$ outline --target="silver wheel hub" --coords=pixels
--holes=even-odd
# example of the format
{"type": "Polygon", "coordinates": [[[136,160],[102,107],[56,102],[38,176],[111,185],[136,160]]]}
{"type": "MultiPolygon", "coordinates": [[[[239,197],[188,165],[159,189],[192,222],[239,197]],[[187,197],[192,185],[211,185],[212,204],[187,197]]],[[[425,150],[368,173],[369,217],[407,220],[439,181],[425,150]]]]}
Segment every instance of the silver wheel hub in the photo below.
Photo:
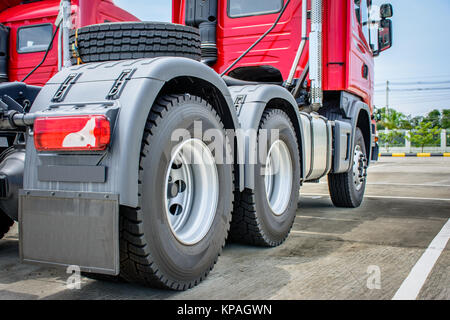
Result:
{"type": "Polygon", "coordinates": [[[177,239],[184,244],[189,245],[193,245],[201,241],[206,235],[210,229],[216,213],[219,194],[219,185],[217,168],[214,157],[205,143],[198,139],[190,139],[181,143],[174,151],[166,173],[165,186],[165,209],[167,218],[172,232],[177,239]]]}
{"type": "Polygon", "coordinates": [[[268,203],[273,213],[278,216],[282,215],[288,206],[291,196],[293,181],[293,167],[290,153],[286,144],[280,140],[275,141],[270,148],[266,161],[265,170],[265,189],[268,203]]]}
{"type": "Polygon", "coordinates": [[[353,165],[353,181],[355,185],[356,191],[360,191],[364,184],[367,176],[367,159],[360,145],[356,145],[355,149],[353,165]]]}

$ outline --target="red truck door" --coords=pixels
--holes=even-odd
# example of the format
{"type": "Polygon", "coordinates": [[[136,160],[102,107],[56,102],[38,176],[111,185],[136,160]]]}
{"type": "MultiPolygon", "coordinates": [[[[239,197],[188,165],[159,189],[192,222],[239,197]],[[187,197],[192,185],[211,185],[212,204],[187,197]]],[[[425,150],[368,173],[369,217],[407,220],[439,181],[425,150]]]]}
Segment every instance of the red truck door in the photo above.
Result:
{"type": "Polygon", "coordinates": [[[369,21],[369,0],[350,0],[349,11],[350,28],[348,46],[349,46],[348,55],[348,64],[347,87],[349,91],[359,96],[371,107],[373,102],[371,101],[373,94],[374,66],[372,50],[370,47],[369,21]]]}
{"type": "MultiPolygon", "coordinates": [[[[253,1],[231,0],[219,0],[219,14],[217,34],[219,57],[218,62],[215,66],[216,71],[221,72],[237,58],[265,32],[269,29],[277,18],[286,0],[263,0],[253,1]]],[[[269,65],[276,68],[281,72],[283,79],[287,78],[298,47],[301,39],[301,0],[292,0],[275,29],[244,58],[235,68],[252,66],[269,65]]],[[[299,65],[306,65],[306,54],[304,62],[299,65]]]]}

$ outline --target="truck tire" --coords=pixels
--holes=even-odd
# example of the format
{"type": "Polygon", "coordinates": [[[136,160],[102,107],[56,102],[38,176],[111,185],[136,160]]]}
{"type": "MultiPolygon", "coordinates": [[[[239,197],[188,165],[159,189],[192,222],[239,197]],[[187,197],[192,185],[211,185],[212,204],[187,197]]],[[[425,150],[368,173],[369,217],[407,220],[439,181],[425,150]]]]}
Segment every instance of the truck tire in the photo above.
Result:
{"type": "Polygon", "coordinates": [[[225,243],[229,229],[233,201],[234,179],[233,165],[225,162],[216,162],[213,155],[218,153],[220,149],[222,155],[231,157],[231,150],[228,143],[221,143],[217,149],[211,150],[197,134],[200,125],[200,133],[213,132],[225,138],[225,130],[220,118],[211,105],[199,97],[186,94],[162,96],[152,107],[143,136],[139,173],[138,208],[122,207],[120,213],[120,276],[127,281],[135,282],[153,287],[176,290],[186,290],[196,285],[206,278],[216,262],[225,243]]]}
{"type": "Polygon", "coordinates": [[[132,59],[149,58],[168,56],[185,57],[200,61],[201,59],[201,46],[200,37],[198,29],[192,27],[174,24],[157,22],[120,22],[118,23],[107,23],[83,27],[76,30],[71,31],[70,40],[70,44],[73,56],[71,59],[72,64],[107,61],[132,59]],[[81,60],[78,62],[77,54],[81,60]]]}
{"type": "Polygon", "coordinates": [[[0,212],[0,239],[2,239],[6,233],[7,233],[14,222],[11,218],[1,211],[0,212]]]}
{"type": "Polygon", "coordinates": [[[362,132],[359,128],[356,128],[355,139],[355,144],[353,152],[354,154],[354,161],[352,169],[348,172],[328,175],[328,183],[330,196],[333,203],[336,207],[356,208],[360,206],[363,200],[365,190],[367,173],[367,168],[368,162],[364,139],[362,132]]]}
{"type": "Polygon", "coordinates": [[[258,139],[259,148],[263,143],[267,143],[267,155],[265,163],[258,162],[254,167],[255,185],[254,190],[246,189],[242,193],[237,192],[237,198],[235,202],[230,233],[230,240],[247,244],[269,247],[274,247],[283,243],[289,234],[295,219],[299,196],[300,180],[300,164],[299,149],[296,134],[291,121],[286,113],[277,109],[269,109],[264,112],[259,128],[258,139]],[[279,131],[279,139],[272,142],[271,134],[274,129],[279,131]],[[267,130],[268,135],[262,135],[263,130],[267,130]]]}

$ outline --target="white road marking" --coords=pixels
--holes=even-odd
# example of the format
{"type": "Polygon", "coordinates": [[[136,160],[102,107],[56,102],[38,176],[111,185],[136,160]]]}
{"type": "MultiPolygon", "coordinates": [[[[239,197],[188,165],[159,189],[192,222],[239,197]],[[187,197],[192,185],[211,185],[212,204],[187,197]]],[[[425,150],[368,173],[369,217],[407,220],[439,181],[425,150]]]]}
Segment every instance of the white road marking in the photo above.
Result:
{"type": "MultiPolygon", "coordinates": [[[[382,185],[391,186],[389,185],[396,186],[406,186],[431,187],[450,187],[450,185],[440,184],[415,184],[397,183],[368,183],[365,185],[382,185]]],[[[320,184],[327,184],[327,182],[320,182],[320,184]]]]}
{"type": "Polygon", "coordinates": [[[429,246],[410,272],[408,276],[404,281],[392,299],[393,300],[415,300],[439,257],[446,246],[448,241],[450,238],[450,218],[442,229],[429,245],[429,246]]]}
{"type": "Polygon", "coordinates": [[[339,237],[343,235],[339,234],[329,233],[316,232],[304,231],[292,230],[289,232],[295,234],[312,235],[326,236],[335,237],[339,237]]]}
{"type": "MultiPolygon", "coordinates": [[[[392,196],[382,196],[368,195],[363,196],[366,198],[371,198],[390,199],[395,199],[414,200],[422,200],[429,201],[427,200],[434,201],[450,201],[450,198],[430,198],[416,197],[412,197],[392,196]]],[[[328,194],[306,193],[300,193],[300,196],[305,196],[310,197],[315,196],[319,196],[329,197],[329,195],[328,194]]]]}
{"type": "Polygon", "coordinates": [[[352,219],[337,218],[327,217],[323,217],[311,216],[297,215],[296,218],[313,219],[327,220],[338,221],[353,222],[357,222],[362,220],[352,219]]]}

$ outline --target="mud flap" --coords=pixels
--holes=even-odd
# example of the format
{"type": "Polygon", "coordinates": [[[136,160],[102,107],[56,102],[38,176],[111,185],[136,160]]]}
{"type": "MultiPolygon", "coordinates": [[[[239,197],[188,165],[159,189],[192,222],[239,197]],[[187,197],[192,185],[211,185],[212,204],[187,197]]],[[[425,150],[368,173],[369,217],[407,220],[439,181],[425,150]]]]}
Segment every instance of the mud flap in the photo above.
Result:
{"type": "Polygon", "coordinates": [[[20,190],[19,203],[19,221],[20,257],[21,261],[27,263],[66,267],[73,265],[80,267],[80,271],[112,275],[119,275],[119,206],[118,195],[101,193],[33,191],[20,190]]]}

